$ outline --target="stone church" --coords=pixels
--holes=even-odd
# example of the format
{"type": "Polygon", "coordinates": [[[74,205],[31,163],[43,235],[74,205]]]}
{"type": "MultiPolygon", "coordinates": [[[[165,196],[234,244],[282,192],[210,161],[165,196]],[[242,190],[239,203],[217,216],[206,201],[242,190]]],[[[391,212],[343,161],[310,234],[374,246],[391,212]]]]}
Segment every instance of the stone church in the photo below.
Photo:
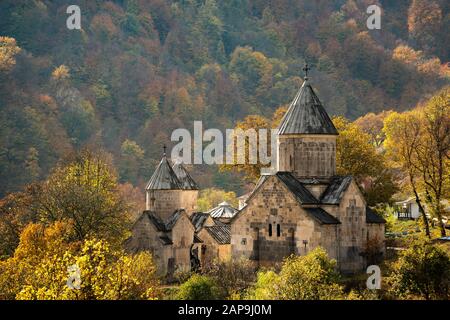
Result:
{"type": "Polygon", "coordinates": [[[355,272],[363,269],[366,265],[369,252],[375,249],[380,256],[384,251],[384,241],[385,221],[370,209],[354,179],[350,176],[336,176],[336,141],[338,133],[307,78],[296,95],[279,126],[277,142],[278,154],[276,174],[261,176],[255,188],[246,200],[246,204],[231,221],[231,253],[233,257],[244,256],[254,261],[259,265],[269,265],[280,261],[289,254],[303,255],[318,246],[322,246],[330,257],[337,260],[338,268],[343,272],[355,272]]]}
{"type": "Polygon", "coordinates": [[[133,226],[132,235],[126,245],[130,251],[148,250],[152,252],[162,274],[170,274],[177,270],[205,267],[214,260],[245,257],[254,262],[256,266],[268,266],[282,262],[284,258],[292,254],[303,255],[320,245],[335,259],[341,272],[358,272],[365,268],[374,254],[380,258],[384,253],[385,221],[368,207],[361,191],[352,176],[336,176],[336,141],[338,133],[307,78],[294,98],[279,127],[277,141],[277,169],[275,173],[261,176],[252,192],[245,198],[238,211],[225,202],[205,213],[196,211],[196,202],[199,188],[182,164],[171,164],[165,154],[146,187],[146,209],[133,226]]]}
{"type": "Polygon", "coordinates": [[[185,168],[182,163],[172,164],[164,152],[163,158],[155,170],[146,187],[146,208],[134,224],[132,228],[132,236],[126,241],[125,246],[129,252],[138,252],[144,250],[151,252],[160,274],[170,277],[177,271],[188,271],[206,266],[216,260],[222,260],[230,257],[230,219],[237,213],[237,209],[233,208],[225,202],[205,213],[196,211],[196,206],[199,189],[197,184],[185,168]]]}

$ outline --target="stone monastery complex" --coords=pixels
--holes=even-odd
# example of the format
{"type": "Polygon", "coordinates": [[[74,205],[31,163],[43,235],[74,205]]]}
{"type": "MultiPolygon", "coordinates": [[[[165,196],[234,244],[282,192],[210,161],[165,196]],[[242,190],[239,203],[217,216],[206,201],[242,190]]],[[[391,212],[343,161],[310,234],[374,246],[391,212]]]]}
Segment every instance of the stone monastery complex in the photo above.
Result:
{"type": "Polygon", "coordinates": [[[381,257],[384,253],[385,220],[368,207],[363,195],[352,176],[336,176],[336,140],[338,133],[307,78],[304,83],[294,98],[278,129],[277,146],[278,156],[276,173],[261,176],[252,192],[243,198],[239,210],[224,202],[207,212],[197,212],[196,207],[199,187],[181,163],[172,164],[165,154],[146,186],[146,208],[134,224],[131,237],[126,242],[127,249],[132,252],[147,250],[152,253],[160,273],[170,276],[177,270],[185,271],[200,268],[216,260],[248,258],[257,266],[266,266],[278,263],[291,254],[303,255],[318,246],[322,246],[331,258],[336,259],[340,272],[353,273],[367,268],[369,256],[377,255],[381,257]]]}

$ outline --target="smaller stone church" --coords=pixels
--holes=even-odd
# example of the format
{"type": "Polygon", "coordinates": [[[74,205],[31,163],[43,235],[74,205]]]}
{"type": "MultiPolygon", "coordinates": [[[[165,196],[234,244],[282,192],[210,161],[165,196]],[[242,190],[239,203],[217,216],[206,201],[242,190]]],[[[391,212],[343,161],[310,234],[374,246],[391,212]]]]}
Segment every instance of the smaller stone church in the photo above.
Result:
{"type": "Polygon", "coordinates": [[[206,267],[216,260],[247,258],[257,266],[268,266],[280,263],[289,255],[304,255],[318,246],[323,247],[331,258],[336,259],[339,271],[352,273],[362,271],[374,256],[380,258],[384,255],[385,220],[368,207],[363,195],[353,177],[336,175],[336,141],[338,133],[307,78],[294,98],[279,127],[277,139],[278,158],[276,173],[261,176],[252,192],[240,198],[239,210],[224,202],[207,212],[197,212],[196,207],[199,187],[181,163],[172,164],[165,154],[146,186],[146,209],[132,227],[132,236],[126,241],[126,248],[132,252],[146,250],[152,253],[161,274],[172,276],[177,270],[186,271],[206,267]]]}
{"type": "Polygon", "coordinates": [[[146,186],[146,209],[132,226],[132,235],[125,243],[126,249],[131,252],[148,251],[152,253],[159,273],[170,277],[177,271],[188,271],[209,265],[215,260],[228,259],[231,255],[230,239],[231,239],[229,220],[237,213],[237,209],[225,202],[205,213],[196,211],[196,206],[199,189],[197,184],[181,163],[172,164],[165,154],[146,186]]]}

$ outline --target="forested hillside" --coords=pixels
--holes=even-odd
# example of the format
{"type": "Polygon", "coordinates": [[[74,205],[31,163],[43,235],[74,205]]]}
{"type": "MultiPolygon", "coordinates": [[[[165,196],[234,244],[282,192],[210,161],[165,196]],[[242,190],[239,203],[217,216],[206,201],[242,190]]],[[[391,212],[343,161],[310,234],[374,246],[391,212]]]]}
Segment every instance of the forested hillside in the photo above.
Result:
{"type": "MultiPolygon", "coordinates": [[[[19,189],[29,182],[45,178],[58,160],[72,151],[86,147],[105,150],[110,153],[121,180],[142,187],[161,155],[163,142],[170,145],[170,133],[177,128],[191,128],[194,120],[201,120],[207,128],[233,128],[238,121],[253,113],[269,117],[279,107],[289,103],[302,82],[304,61],[312,66],[311,77],[313,85],[329,113],[353,120],[370,112],[377,113],[387,110],[408,110],[426,99],[449,82],[450,30],[450,1],[441,0],[334,0],[330,1],[290,0],[123,0],[111,1],[89,0],[82,1],[2,0],[0,5],[0,196],[19,189]],[[78,4],[82,10],[81,30],[69,30],[66,26],[68,4],[78,4]],[[383,10],[380,30],[367,30],[367,6],[377,3],[383,10]]],[[[202,187],[213,185],[236,189],[239,182],[214,169],[199,167],[194,174],[202,187]]]]}

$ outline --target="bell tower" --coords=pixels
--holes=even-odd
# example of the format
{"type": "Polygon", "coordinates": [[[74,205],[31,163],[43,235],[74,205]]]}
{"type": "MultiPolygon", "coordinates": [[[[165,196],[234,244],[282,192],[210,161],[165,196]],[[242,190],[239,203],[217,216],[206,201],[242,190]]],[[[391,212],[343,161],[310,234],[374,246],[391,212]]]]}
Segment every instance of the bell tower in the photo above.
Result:
{"type": "Polygon", "coordinates": [[[176,210],[183,209],[190,215],[196,210],[196,205],[199,189],[197,184],[181,163],[176,163],[173,167],[166,155],[166,146],[164,146],[163,156],[160,162],[156,168],[146,187],[146,210],[155,212],[160,218],[165,219],[169,218],[176,210]]]}
{"type": "Polygon", "coordinates": [[[306,63],[304,68],[305,74],[304,82],[291,103],[279,126],[277,142],[278,152],[277,166],[278,171],[292,172],[298,179],[318,179],[322,180],[331,178],[336,172],[336,140],[338,133],[331,120],[314,91],[309,81],[308,72],[310,69],[306,63]]]}

